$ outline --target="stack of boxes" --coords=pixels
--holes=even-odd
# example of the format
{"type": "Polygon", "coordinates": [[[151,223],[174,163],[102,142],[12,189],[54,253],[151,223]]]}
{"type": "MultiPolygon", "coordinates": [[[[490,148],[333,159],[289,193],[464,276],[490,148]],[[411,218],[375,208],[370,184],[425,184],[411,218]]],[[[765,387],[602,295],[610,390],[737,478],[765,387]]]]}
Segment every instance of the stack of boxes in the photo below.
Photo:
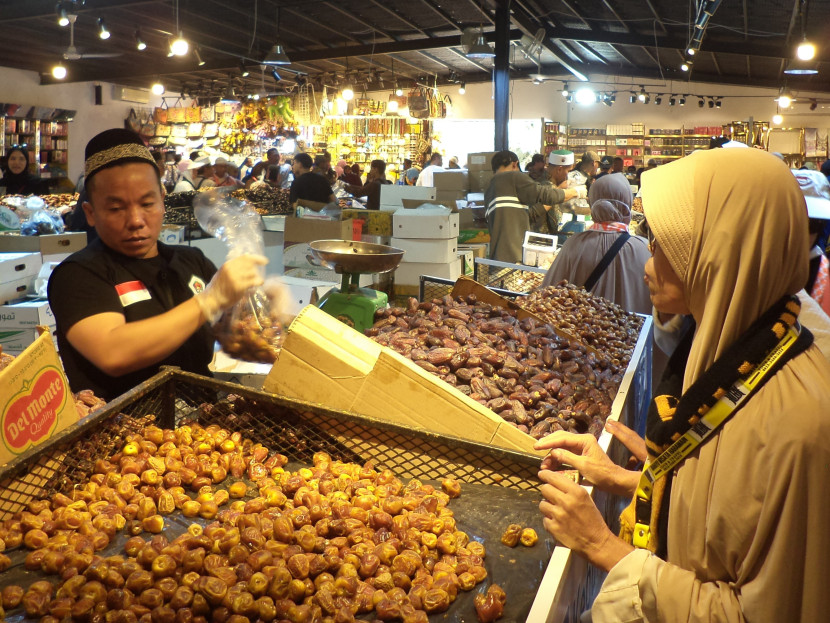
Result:
{"type": "Polygon", "coordinates": [[[22,236],[15,234],[0,234],[0,344],[6,353],[17,355],[27,348],[38,336],[36,327],[40,325],[49,327],[54,337],[55,321],[47,300],[30,300],[36,294],[35,281],[41,273],[47,279],[51,267],[86,245],[86,234],[81,231],[61,234],[34,236],[22,236]]]}
{"type": "Polygon", "coordinates": [[[491,161],[496,152],[480,152],[468,154],[467,168],[469,180],[469,189],[471,193],[484,193],[487,189],[493,176],[491,161]]]}
{"type": "Polygon", "coordinates": [[[452,280],[458,279],[463,273],[463,259],[459,257],[457,246],[459,227],[459,216],[447,208],[436,205],[412,209],[406,208],[396,211],[393,217],[393,235],[390,245],[405,251],[404,258],[394,274],[395,296],[417,296],[421,275],[427,275],[452,280]]]}
{"type": "Polygon", "coordinates": [[[458,169],[460,170],[447,170],[433,173],[433,181],[436,192],[435,197],[437,203],[450,206],[456,206],[458,201],[462,201],[466,202],[469,185],[468,170],[458,169]]]}

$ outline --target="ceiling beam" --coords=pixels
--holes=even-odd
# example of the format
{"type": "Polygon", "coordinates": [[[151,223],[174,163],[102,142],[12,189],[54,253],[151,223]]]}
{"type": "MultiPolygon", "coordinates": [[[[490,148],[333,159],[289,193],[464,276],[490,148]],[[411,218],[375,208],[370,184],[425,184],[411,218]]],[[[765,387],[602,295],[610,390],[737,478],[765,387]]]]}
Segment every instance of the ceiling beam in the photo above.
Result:
{"type": "Polygon", "coordinates": [[[526,34],[532,38],[535,34],[536,30],[541,27],[546,32],[542,42],[543,47],[564,67],[575,77],[581,81],[588,80],[585,75],[565,58],[561,52],[552,45],[552,40],[558,38],[553,35],[554,28],[546,21],[542,24],[535,22],[535,19],[525,13],[525,9],[520,0],[516,0],[516,4],[512,16],[512,21],[526,34]]]}
{"type": "Polygon", "coordinates": [[[648,7],[655,18],[656,22],[661,28],[664,33],[667,33],[668,31],[664,23],[657,12],[652,1],[653,0],[645,0],[648,7]]]}
{"type": "Polygon", "coordinates": [[[423,0],[424,4],[437,14],[448,24],[454,29],[459,31],[463,30],[452,16],[440,7],[435,5],[435,3],[430,0],[423,0]]]}
{"type": "Polygon", "coordinates": [[[491,14],[481,6],[477,0],[468,0],[469,4],[475,7],[480,14],[491,24],[494,24],[494,20],[491,14]]]}
{"type": "Polygon", "coordinates": [[[369,0],[374,6],[396,19],[400,21],[413,30],[426,37],[430,37],[429,33],[398,13],[377,0],[369,0]]]}
{"type": "Polygon", "coordinates": [[[491,69],[481,64],[474,60],[469,58],[455,47],[451,47],[447,49],[456,55],[460,58],[472,65],[481,71],[489,74],[491,73],[491,69]]]}
{"type": "Polygon", "coordinates": [[[621,50],[620,50],[618,46],[613,44],[609,46],[622,58],[630,65],[637,66],[637,63],[631,59],[631,57],[621,50]]]}
{"type": "Polygon", "coordinates": [[[587,53],[593,56],[597,59],[603,64],[609,64],[609,60],[596,51],[590,46],[583,42],[579,41],[574,41],[573,44],[577,45],[587,53]]]}
{"type": "MultiPolygon", "coordinates": [[[[50,17],[56,17],[56,0],[27,0],[23,2],[6,2],[0,14],[0,24],[10,23],[15,21],[28,20],[35,18],[50,17]]],[[[75,13],[80,14],[92,12],[98,14],[105,10],[136,6],[156,4],[158,5],[167,4],[166,0],[107,0],[105,7],[78,7],[75,13]]]]}
{"type": "Polygon", "coordinates": [[[722,76],[724,74],[722,72],[716,56],[714,53],[711,53],[711,57],[715,68],[717,72],[718,76],[722,76]]]}
{"type": "Polygon", "coordinates": [[[368,22],[363,18],[358,16],[343,9],[334,2],[329,2],[327,1],[322,4],[329,9],[359,23],[373,31],[391,40],[396,40],[398,38],[385,31],[376,25],[368,22]]]}
{"type": "Polygon", "coordinates": [[[572,12],[574,16],[581,21],[586,28],[590,30],[594,30],[594,26],[588,22],[585,15],[580,11],[576,5],[572,3],[567,0],[561,0],[562,4],[572,12]]]}
{"type": "Polygon", "coordinates": [[[630,28],[620,15],[614,8],[611,3],[607,0],[602,0],[603,5],[609,10],[618,22],[619,22],[626,32],[630,32],[630,28]]]}

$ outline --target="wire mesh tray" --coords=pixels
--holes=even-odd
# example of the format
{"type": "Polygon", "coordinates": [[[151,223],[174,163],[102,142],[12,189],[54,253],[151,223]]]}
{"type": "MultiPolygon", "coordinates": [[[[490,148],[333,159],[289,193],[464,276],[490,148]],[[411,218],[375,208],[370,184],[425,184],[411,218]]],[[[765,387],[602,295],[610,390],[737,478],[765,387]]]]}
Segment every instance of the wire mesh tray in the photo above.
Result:
{"type": "Polygon", "coordinates": [[[476,258],[474,262],[474,280],[483,285],[501,289],[516,293],[528,293],[540,287],[548,269],[514,264],[481,258],[476,258]]]}
{"type": "MultiPolygon", "coordinates": [[[[461,497],[451,502],[459,527],[488,547],[486,565],[489,577],[476,591],[496,581],[508,592],[507,620],[525,620],[554,544],[544,531],[538,507],[538,457],[410,429],[308,403],[289,400],[172,369],[168,369],[115,400],[93,415],[0,469],[0,520],[24,509],[31,500],[45,498],[57,492],[67,493],[90,477],[95,460],[112,455],[124,442],[125,436],[152,422],[166,428],[196,421],[203,425],[217,424],[266,445],[272,451],[283,453],[294,463],[311,465],[314,452],[325,451],[337,459],[362,463],[372,460],[378,469],[389,468],[403,480],[413,478],[434,482],[451,475],[464,483],[461,497]],[[541,539],[534,548],[509,549],[499,543],[499,537],[509,522],[534,527],[541,539]]],[[[465,621],[474,619],[472,600],[475,592],[461,594],[447,613],[430,617],[431,621],[465,621]]],[[[15,565],[0,576],[2,585],[17,582],[28,586],[36,578],[22,569],[25,550],[7,552],[15,565]]],[[[194,521],[173,515],[164,534],[172,539],[194,521]]],[[[111,543],[112,554],[121,553],[124,538],[111,543]]]]}

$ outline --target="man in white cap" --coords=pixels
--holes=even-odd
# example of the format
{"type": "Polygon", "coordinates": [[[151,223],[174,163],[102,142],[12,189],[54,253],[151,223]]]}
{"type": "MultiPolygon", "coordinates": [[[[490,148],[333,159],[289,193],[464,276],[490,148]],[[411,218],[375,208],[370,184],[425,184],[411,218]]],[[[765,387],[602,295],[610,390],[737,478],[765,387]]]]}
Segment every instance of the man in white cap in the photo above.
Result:
{"type": "MultiPolygon", "coordinates": [[[[600,165],[601,160],[598,154],[594,151],[586,151],[579,162],[568,175],[568,187],[571,188],[581,186],[589,187],[600,165]]],[[[578,198],[567,203],[564,207],[573,214],[584,215],[590,215],[590,208],[586,198],[578,198]]]]}
{"type": "MultiPolygon", "coordinates": [[[[547,159],[547,169],[546,173],[551,184],[557,188],[564,190],[570,188],[569,183],[569,175],[574,163],[574,152],[562,149],[549,152],[547,159]]],[[[559,208],[547,211],[545,215],[549,232],[553,234],[558,232],[562,215],[562,210],[560,206],[559,208]]]]}
{"type": "Polygon", "coordinates": [[[552,207],[567,200],[586,195],[586,190],[584,186],[580,189],[562,189],[547,185],[538,184],[519,170],[517,155],[509,151],[499,151],[492,157],[491,165],[494,175],[485,194],[486,216],[490,233],[490,259],[512,263],[520,263],[522,258],[522,248],[525,232],[531,229],[531,219],[540,220],[546,217],[546,213],[557,209],[552,207]]]}
{"type": "Polygon", "coordinates": [[[228,167],[229,161],[223,155],[216,158],[214,165],[214,174],[212,179],[216,187],[222,187],[229,186],[237,188],[243,187],[241,182],[228,174],[228,167]]]}

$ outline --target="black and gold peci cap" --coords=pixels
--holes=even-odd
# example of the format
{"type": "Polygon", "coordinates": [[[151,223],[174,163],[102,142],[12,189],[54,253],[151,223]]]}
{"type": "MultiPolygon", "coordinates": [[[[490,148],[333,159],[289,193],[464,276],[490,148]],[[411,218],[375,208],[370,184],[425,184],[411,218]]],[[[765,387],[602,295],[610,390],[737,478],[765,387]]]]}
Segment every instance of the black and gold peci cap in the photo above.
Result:
{"type": "Polygon", "coordinates": [[[150,152],[139,135],[129,130],[114,128],[102,132],[93,137],[87,144],[85,151],[85,163],[84,170],[86,182],[96,173],[109,167],[132,162],[146,162],[155,168],[156,164],[150,152]]]}

